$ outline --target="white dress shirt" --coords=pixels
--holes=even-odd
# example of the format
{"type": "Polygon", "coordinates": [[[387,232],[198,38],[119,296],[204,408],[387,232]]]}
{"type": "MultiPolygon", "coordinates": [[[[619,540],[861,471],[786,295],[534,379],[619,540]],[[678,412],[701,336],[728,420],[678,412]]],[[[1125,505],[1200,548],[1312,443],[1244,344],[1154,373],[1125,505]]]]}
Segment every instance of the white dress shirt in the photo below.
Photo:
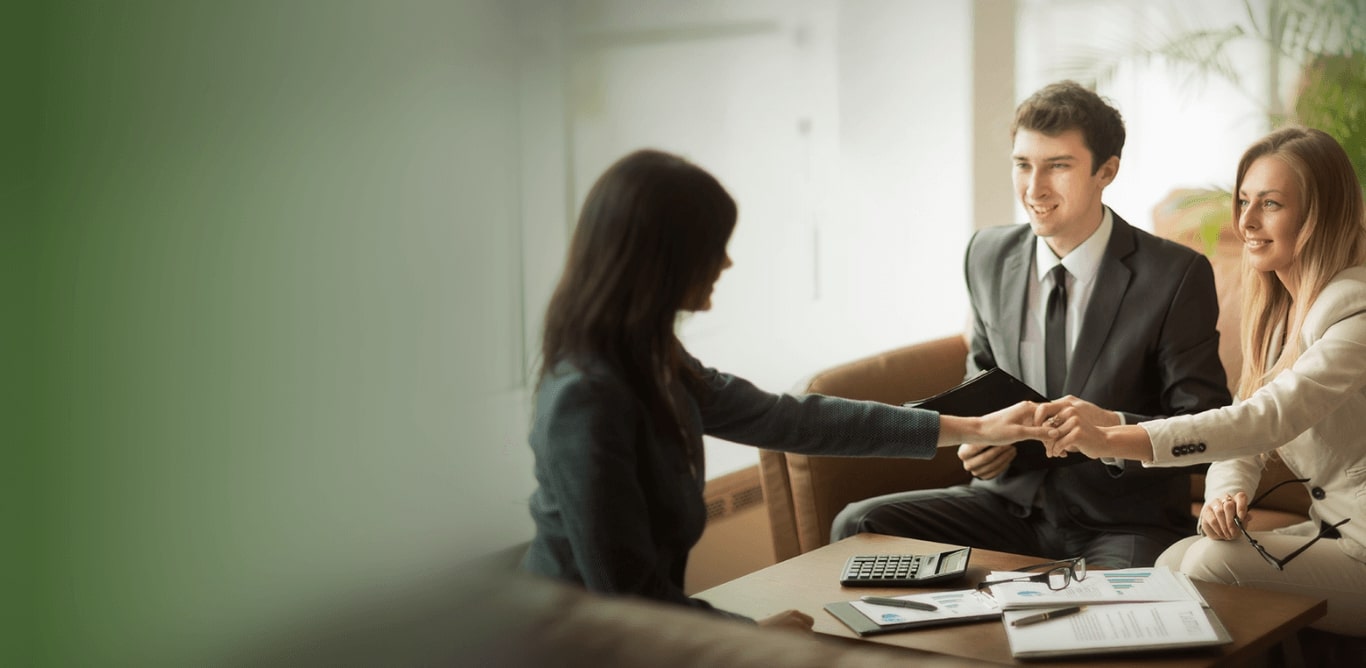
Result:
{"type": "Polygon", "coordinates": [[[1045,344],[1044,338],[1047,296],[1053,288],[1053,280],[1050,273],[1056,265],[1063,264],[1067,273],[1067,306],[1065,332],[1066,349],[1069,362],[1076,345],[1081,323],[1093,292],[1100,266],[1113,229],[1113,217],[1108,207],[1104,207],[1101,223],[1093,234],[1060,261],[1042,237],[1036,237],[1035,261],[1036,271],[1031,277],[1027,292],[1026,316],[1022,326],[1019,355],[1023,380],[1029,385],[1042,393],[1046,387],[1045,344]]]}

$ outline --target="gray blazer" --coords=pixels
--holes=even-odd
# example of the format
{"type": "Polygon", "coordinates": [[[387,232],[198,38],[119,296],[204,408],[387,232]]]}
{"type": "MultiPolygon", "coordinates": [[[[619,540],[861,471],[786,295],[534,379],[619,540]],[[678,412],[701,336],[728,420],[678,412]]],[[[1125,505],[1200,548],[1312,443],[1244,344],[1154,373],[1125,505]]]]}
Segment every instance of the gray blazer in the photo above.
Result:
{"type": "MultiPolygon", "coordinates": [[[[1194,413],[1230,404],[1231,398],[1218,353],[1218,307],[1211,265],[1202,254],[1134,228],[1115,214],[1111,234],[1069,366],[1064,392],[1123,413],[1128,424],[1157,417],[1194,413]]],[[[975,480],[971,483],[1005,497],[1018,506],[1021,516],[1028,516],[1039,488],[1048,473],[1048,492],[1078,524],[1102,530],[1121,529],[1139,534],[1146,527],[1188,535],[1195,529],[1190,510],[1189,471],[1148,469],[1129,462],[1123,470],[1077,455],[1056,459],[1044,458],[1041,443],[1020,444],[1018,456],[1004,474],[992,480],[975,480]]],[[[971,238],[965,260],[966,280],[974,315],[968,374],[996,366],[1020,376],[1019,348],[1030,272],[1034,270],[1035,237],[1029,225],[1019,224],[981,230],[971,238]]]]}
{"type": "MultiPolygon", "coordinates": [[[[529,438],[535,457],[537,488],[529,501],[536,532],[522,565],[524,569],[580,584],[594,592],[634,595],[708,609],[707,602],[684,596],[683,586],[688,554],[700,537],[706,522],[701,462],[689,462],[676,434],[661,434],[652,427],[645,407],[620,377],[601,365],[576,366],[563,362],[541,382],[537,393],[534,423],[529,438]]],[[[688,429],[700,453],[703,433],[740,443],[805,454],[933,458],[939,434],[938,413],[816,395],[769,394],[742,379],[707,368],[688,357],[705,382],[704,396],[686,395],[688,429]]]]}

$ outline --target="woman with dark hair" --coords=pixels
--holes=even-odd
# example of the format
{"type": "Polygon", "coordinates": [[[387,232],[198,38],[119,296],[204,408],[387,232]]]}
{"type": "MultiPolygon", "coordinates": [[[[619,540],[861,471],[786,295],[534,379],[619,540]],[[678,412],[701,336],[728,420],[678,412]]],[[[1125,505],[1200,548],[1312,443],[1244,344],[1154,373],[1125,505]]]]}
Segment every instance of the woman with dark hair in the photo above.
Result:
{"type": "MultiPolygon", "coordinates": [[[[713,285],[731,263],[725,249],[738,216],[734,201],[711,175],[677,156],[656,151],[640,151],[622,158],[602,175],[587,196],[570,245],[566,266],[547,311],[533,425],[530,437],[538,486],[529,503],[537,530],[522,566],[530,571],[579,583],[593,592],[633,595],[711,610],[708,603],[685,596],[682,588],[688,554],[705,527],[703,434],[789,452],[850,456],[934,457],[936,447],[962,443],[1007,443],[1045,437],[1049,429],[1022,425],[1032,417],[1033,405],[1023,404],[980,418],[941,416],[935,412],[813,395],[796,396],[765,393],[742,379],[703,366],[683,349],[674,330],[680,312],[709,310],[713,285]]],[[[811,627],[811,617],[786,610],[759,623],[811,627]]]]}
{"type": "Polygon", "coordinates": [[[1097,427],[1059,403],[1040,404],[1036,418],[1056,421],[1065,436],[1047,447],[1055,457],[1077,450],[1089,456],[1140,460],[1151,466],[1182,466],[1210,462],[1198,528],[1200,534],[1173,544],[1156,562],[1205,580],[1306,594],[1329,600],[1328,613],[1312,627],[1347,635],[1366,636],[1366,414],[1366,210],[1361,186],[1345,151],[1330,135],[1315,129],[1289,127],[1271,133],[1248,148],[1238,164],[1235,183],[1235,230],[1244,244],[1243,364],[1236,405],[1194,414],[1118,427],[1097,427]],[[1278,456],[1309,490],[1311,521],[1271,532],[1247,532],[1244,522],[1255,509],[1248,495],[1257,489],[1267,457],[1278,456]]]}

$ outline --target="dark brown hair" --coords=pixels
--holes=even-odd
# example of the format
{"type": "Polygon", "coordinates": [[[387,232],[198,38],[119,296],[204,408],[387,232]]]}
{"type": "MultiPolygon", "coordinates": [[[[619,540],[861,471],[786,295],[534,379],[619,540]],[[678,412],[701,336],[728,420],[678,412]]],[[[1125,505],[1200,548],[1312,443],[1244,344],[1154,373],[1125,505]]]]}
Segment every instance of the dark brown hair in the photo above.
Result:
{"type": "Polygon", "coordinates": [[[678,156],[654,150],[641,150],[623,157],[605,171],[588,193],[572,238],[564,271],[547,309],[543,334],[541,380],[564,360],[585,367],[601,363],[622,376],[645,405],[660,433],[677,434],[683,423],[668,388],[675,378],[694,394],[703,390],[693,372],[683,364],[683,351],[674,331],[678,313],[698,290],[716,279],[726,258],[726,246],[736,221],[737,211],[734,201],[713,176],[678,156]]]}
{"type": "Polygon", "coordinates": [[[1085,144],[1092,154],[1091,174],[1095,174],[1101,165],[1111,157],[1120,157],[1126,136],[1124,124],[1120,113],[1094,92],[1073,81],[1063,81],[1048,85],[1036,92],[1018,106],[1010,131],[1012,141],[1020,129],[1035,131],[1053,137],[1072,129],[1080,130],[1085,144]]]}

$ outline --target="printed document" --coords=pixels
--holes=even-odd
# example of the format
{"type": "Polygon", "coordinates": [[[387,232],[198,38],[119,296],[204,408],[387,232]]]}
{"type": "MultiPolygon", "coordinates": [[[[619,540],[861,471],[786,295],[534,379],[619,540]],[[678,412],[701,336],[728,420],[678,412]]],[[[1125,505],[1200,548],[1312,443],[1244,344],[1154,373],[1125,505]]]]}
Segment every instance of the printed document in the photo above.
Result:
{"type": "MultiPolygon", "coordinates": [[[[1185,576],[1165,568],[1146,567],[1125,569],[1092,571],[1082,581],[1073,581],[1063,589],[1052,591],[1045,582],[1008,582],[989,586],[989,590],[1004,610],[1109,603],[1177,601],[1195,601],[1198,606],[1204,601],[1185,576]]],[[[995,580],[1030,574],[1009,572],[993,572],[988,579],[995,580]]]]}
{"type": "Polygon", "coordinates": [[[1011,621],[1034,614],[1029,610],[1007,611],[1002,618],[1013,656],[1019,658],[1097,654],[1210,646],[1231,642],[1230,636],[1214,616],[1197,601],[1182,601],[1108,604],[1086,606],[1080,613],[1025,626],[1012,626],[1011,621]]]}
{"type": "Polygon", "coordinates": [[[935,605],[938,609],[934,611],[928,611],[875,604],[859,600],[851,601],[849,604],[880,626],[902,625],[910,622],[940,620],[969,617],[973,618],[1000,615],[1000,607],[991,597],[973,590],[952,591],[900,596],[895,598],[919,601],[935,605]]]}

